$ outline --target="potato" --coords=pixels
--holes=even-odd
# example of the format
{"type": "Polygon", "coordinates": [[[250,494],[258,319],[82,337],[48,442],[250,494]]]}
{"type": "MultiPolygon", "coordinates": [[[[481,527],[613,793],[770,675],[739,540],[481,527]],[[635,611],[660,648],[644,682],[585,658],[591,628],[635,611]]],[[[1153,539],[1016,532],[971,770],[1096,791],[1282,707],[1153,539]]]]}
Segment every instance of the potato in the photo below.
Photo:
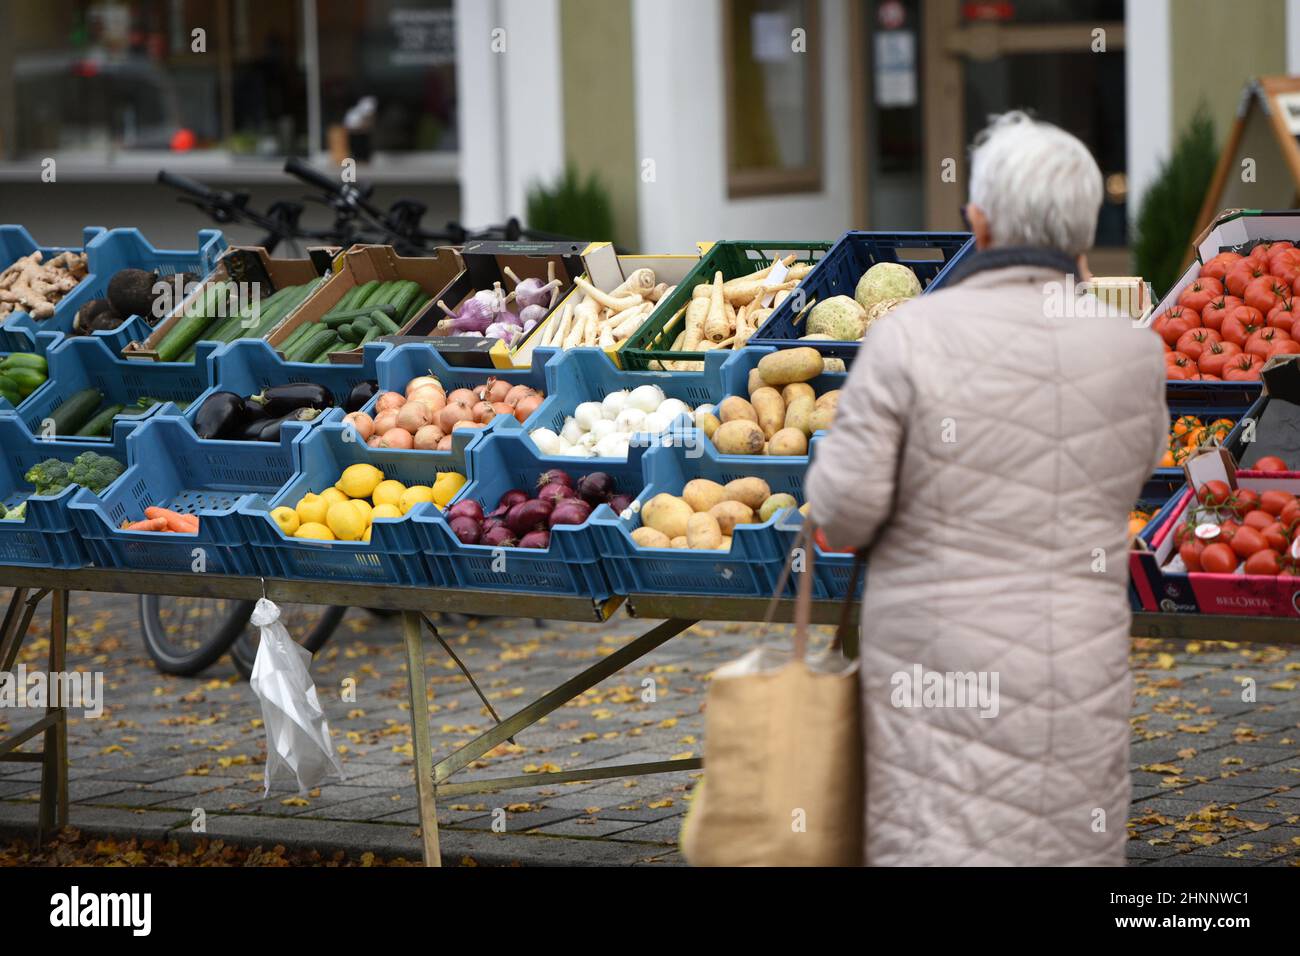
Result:
{"type": "Polygon", "coordinates": [[[639,547],[662,548],[671,547],[670,539],[663,533],[647,526],[642,526],[635,529],[631,534],[632,539],[639,547]]]}
{"type": "Polygon", "coordinates": [[[812,432],[828,430],[831,428],[835,417],[835,409],[827,408],[815,409],[809,419],[809,425],[812,432]]]}
{"type": "Polygon", "coordinates": [[[671,547],[675,549],[685,549],[689,547],[687,537],[683,535],[675,537],[671,541],[671,547]]]}
{"type": "Polygon", "coordinates": [[[708,413],[697,414],[696,420],[696,424],[704,433],[707,437],[711,439],[721,423],[717,417],[708,413]]]}
{"type": "Polygon", "coordinates": [[[736,524],[753,524],[754,512],[749,506],[738,501],[729,500],[718,503],[708,512],[717,522],[723,535],[730,535],[736,524]]]}
{"type": "Polygon", "coordinates": [[[785,493],[778,493],[770,496],[759,509],[759,516],[761,521],[765,522],[769,520],[777,513],[784,510],[797,507],[798,503],[793,496],[785,493]]]}
{"type": "Polygon", "coordinates": [[[724,454],[747,455],[761,454],[764,448],[765,438],[763,431],[755,422],[744,419],[738,419],[728,422],[724,422],[715,432],[712,439],[720,452],[724,454]]]}
{"type": "Polygon", "coordinates": [[[820,396],[816,398],[815,407],[820,410],[828,408],[832,410],[837,409],[838,401],[841,393],[841,389],[834,389],[826,392],[820,396]]]}
{"type": "Polygon", "coordinates": [[[757,423],[759,419],[757,411],[750,402],[739,396],[730,396],[719,405],[719,416],[722,423],[742,419],[757,423]]]}
{"type": "Polygon", "coordinates": [[[779,456],[802,456],[808,454],[808,438],[799,428],[781,428],[772,438],[768,445],[768,454],[779,456]]]}
{"type": "Polygon", "coordinates": [[[750,369],[747,382],[747,393],[751,395],[759,388],[764,386],[765,384],[757,368],[750,369]]]}
{"type": "Polygon", "coordinates": [[[845,362],[841,359],[837,358],[829,358],[824,360],[824,372],[846,373],[847,369],[845,362]]]}
{"type": "Polygon", "coordinates": [[[728,535],[724,535],[721,540],[721,546],[716,550],[728,551],[731,549],[732,541],[732,537],[728,535]]]}
{"type": "Polygon", "coordinates": [[[784,425],[784,429],[796,429],[808,436],[812,435],[811,419],[815,409],[815,402],[805,397],[797,399],[787,407],[784,425]]]}
{"type": "Polygon", "coordinates": [[[643,524],[660,532],[669,539],[685,534],[688,519],[693,512],[689,505],[679,497],[661,492],[653,497],[641,510],[643,524]]]}
{"type": "Polygon", "coordinates": [[[771,488],[765,480],[755,477],[731,480],[725,487],[727,500],[737,501],[747,505],[756,511],[771,494],[771,488]]]}
{"type": "Polygon", "coordinates": [[[807,397],[816,400],[816,394],[813,387],[803,382],[787,384],[781,390],[781,397],[787,406],[797,398],[802,397],[807,397]]]}
{"type": "Polygon", "coordinates": [[[706,512],[715,505],[725,499],[726,495],[724,486],[716,482],[706,479],[692,479],[685,485],[680,497],[696,512],[706,512]]]}
{"type": "Polygon", "coordinates": [[[808,381],[823,373],[825,364],[821,354],[815,349],[808,346],[782,350],[766,355],[760,360],[757,368],[762,379],[765,384],[779,387],[792,383],[808,381]]]}
{"type": "Polygon", "coordinates": [[[786,406],[781,394],[775,389],[769,386],[765,386],[756,390],[751,396],[751,405],[757,413],[756,420],[764,432],[765,438],[770,439],[783,425],[786,406]]]}
{"type": "Polygon", "coordinates": [[[696,513],[691,516],[688,522],[686,538],[689,548],[700,550],[715,550],[721,547],[723,536],[718,522],[710,513],[696,513]]]}

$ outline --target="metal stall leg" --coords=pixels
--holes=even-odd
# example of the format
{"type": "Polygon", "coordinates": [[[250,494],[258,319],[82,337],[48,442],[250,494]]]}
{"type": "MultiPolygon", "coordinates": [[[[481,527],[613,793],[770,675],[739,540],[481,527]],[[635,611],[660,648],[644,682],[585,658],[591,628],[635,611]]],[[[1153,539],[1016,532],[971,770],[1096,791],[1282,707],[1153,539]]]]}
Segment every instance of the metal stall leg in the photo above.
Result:
{"type": "Polygon", "coordinates": [[[426,866],[441,866],[441,861],[432,764],[432,754],[430,736],[421,616],[418,612],[406,611],[402,614],[404,640],[407,654],[411,729],[421,829],[423,858],[426,866]]]}
{"type": "Polygon", "coordinates": [[[57,700],[53,697],[55,686],[63,687],[62,681],[56,685],[55,675],[65,671],[68,606],[68,591],[54,589],[51,599],[51,620],[48,679],[51,697],[46,709],[46,716],[51,722],[44,731],[38,841],[43,842],[47,835],[65,826],[68,819],[68,775],[67,712],[61,691],[57,700]]]}

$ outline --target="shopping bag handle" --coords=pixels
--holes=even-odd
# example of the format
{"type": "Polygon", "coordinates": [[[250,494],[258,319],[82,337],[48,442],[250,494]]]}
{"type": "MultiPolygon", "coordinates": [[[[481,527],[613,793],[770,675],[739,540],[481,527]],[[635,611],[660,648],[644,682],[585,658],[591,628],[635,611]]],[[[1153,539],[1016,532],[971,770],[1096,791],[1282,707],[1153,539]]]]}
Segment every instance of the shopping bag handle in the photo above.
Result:
{"type": "MultiPolygon", "coordinates": [[[[794,623],[793,658],[801,661],[806,656],[812,599],[812,582],[815,562],[816,544],[814,535],[816,527],[811,518],[805,516],[788,555],[764,620],[765,629],[770,627],[778,604],[791,574],[794,555],[802,549],[805,556],[805,566],[799,577],[797,588],[794,623]]],[[[831,651],[842,649],[854,626],[853,611],[854,598],[866,559],[866,550],[859,550],[855,553],[848,589],[842,604],[840,618],[835,636],[830,646],[831,651]]]]}

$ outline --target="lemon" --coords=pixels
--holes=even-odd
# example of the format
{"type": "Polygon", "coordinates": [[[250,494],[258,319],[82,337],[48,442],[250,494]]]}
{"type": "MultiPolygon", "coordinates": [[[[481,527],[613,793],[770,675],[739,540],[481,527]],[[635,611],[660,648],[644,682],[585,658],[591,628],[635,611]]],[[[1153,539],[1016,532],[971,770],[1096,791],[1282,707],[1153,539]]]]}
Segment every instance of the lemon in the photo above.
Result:
{"type": "Polygon", "coordinates": [[[439,508],[445,507],[466,482],[465,476],[451,471],[437,474],[433,487],[433,500],[439,508]]]}
{"type": "Polygon", "coordinates": [[[377,505],[372,509],[371,515],[372,519],[389,518],[400,518],[402,515],[402,511],[397,505],[384,503],[377,505]]]}
{"type": "Polygon", "coordinates": [[[293,537],[317,540],[334,540],[335,536],[331,529],[323,524],[314,522],[308,522],[300,525],[293,537]]]}
{"type": "Polygon", "coordinates": [[[299,500],[294,509],[299,519],[300,524],[324,524],[329,503],[319,496],[311,493],[299,500]]]}
{"type": "Polygon", "coordinates": [[[406,487],[399,481],[390,479],[381,482],[373,489],[372,498],[374,506],[389,505],[398,506],[406,487]]]}
{"type": "Polygon", "coordinates": [[[428,486],[418,485],[412,485],[401,496],[399,506],[403,514],[407,513],[421,503],[433,501],[433,489],[428,486]]]}
{"type": "Polygon", "coordinates": [[[343,492],[337,488],[331,487],[322,492],[319,497],[329,505],[344,502],[348,500],[348,496],[343,492]]]}
{"type": "Polygon", "coordinates": [[[333,503],[329,508],[326,523],[334,536],[343,541],[357,541],[361,539],[366,528],[366,522],[360,511],[349,501],[333,503]]]}
{"type": "Polygon", "coordinates": [[[384,481],[384,476],[381,470],[371,464],[359,463],[350,466],[344,470],[335,487],[352,498],[369,498],[379,484],[384,481]]]}
{"type": "Polygon", "coordinates": [[[365,543],[371,543],[372,529],[370,526],[367,526],[364,533],[362,540],[365,543]]]}
{"type": "Polygon", "coordinates": [[[369,502],[364,499],[351,499],[348,503],[358,510],[367,524],[371,522],[373,509],[369,502]]]}
{"type": "Polygon", "coordinates": [[[301,523],[298,513],[294,509],[282,506],[271,511],[270,515],[284,534],[291,536],[295,534],[301,523]]]}

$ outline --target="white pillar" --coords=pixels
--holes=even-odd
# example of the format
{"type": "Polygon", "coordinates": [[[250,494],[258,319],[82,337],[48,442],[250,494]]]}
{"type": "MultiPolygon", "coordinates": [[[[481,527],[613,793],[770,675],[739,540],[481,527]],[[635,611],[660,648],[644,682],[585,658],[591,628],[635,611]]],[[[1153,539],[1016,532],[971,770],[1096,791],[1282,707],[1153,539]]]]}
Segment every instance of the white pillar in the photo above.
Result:
{"type": "Polygon", "coordinates": [[[1136,217],[1142,197],[1162,162],[1168,159],[1172,146],[1172,103],[1171,21],[1169,0],[1132,0],[1125,4],[1126,120],[1128,208],[1130,220],[1136,217]]]}

